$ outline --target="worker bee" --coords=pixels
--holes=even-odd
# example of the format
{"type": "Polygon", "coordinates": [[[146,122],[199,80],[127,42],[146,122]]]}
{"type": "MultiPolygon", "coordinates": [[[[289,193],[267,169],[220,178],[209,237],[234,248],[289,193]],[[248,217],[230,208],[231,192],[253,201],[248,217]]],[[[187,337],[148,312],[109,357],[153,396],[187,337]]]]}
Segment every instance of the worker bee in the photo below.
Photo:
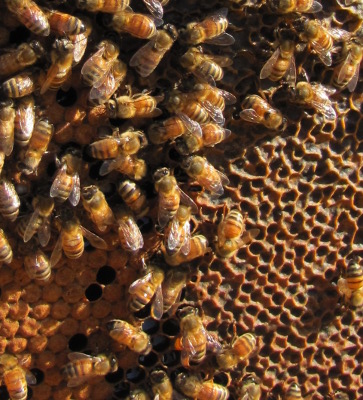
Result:
{"type": "Polygon", "coordinates": [[[12,262],[13,256],[13,251],[3,230],[0,227],[0,262],[2,263],[9,264],[12,262]]]}
{"type": "Polygon", "coordinates": [[[17,49],[0,55],[0,75],[1,77],[12,75],[36,63],[39,58],[44,54],[44,49],[38,41],[33,41],[29,43],[23,43],[19,45],[17,49]]]}
{"type": "Polygon", "coordinates": [[[105,241],[95,234],[87,230],[87,229],[80,225],[78,218],[73,215],[72,211],[65,209],[60,216],[61,220],[61,226],[59,238],[55,245],[55,246],[51,255],[50,262],[51,267],[55,266],[61,258],[63,250],[67,258],[72,259],[76,259],[82,256],[84,249],[84,237],[89,241],[92,246],[101,249],[106,249],[107,245],[105,241]]]}
{"type": "Polygon", "coordinates": [[[206,238],[202,235],[196,235],[191,238],[190,243],[190,252],[186,255],[181,252],[172,255],[164,254],[164,258],[167,264],[171,266],[177,266],[183,263],[189,262],[197,258],[202,256],[211,250],[208,246],[208,242],[206,238]]]}
{"type": "Polygon", "coordinates": [[[288,387],[284,395],[284,400],[302,400],[303,398],[300,387],[299,386],[297,383],[293,382],[288,387]]]}
{"type": "Polygon", "coordinates": [[[44,94],[48,89],[56,90],[62,86],[67,80],[71,75],[73,59],[74,45],[69,39],[64,38],[62,39],[56,39],[53,45],[53,48],[51,52],[51,57],[52,63],[49,69],[48,69],[46,78],[44,82],[41,87],[40,94],[44,94]]]}
{"type": "Polygon", "coordinates": [[[180,189],[174,176],[172,176],[168,168],[159,168],[154,174],[155,189],[158,193],[158,222],[161,228],[165,227],[168,222],[173,218],[177,211],[181,202],[190,207],[193,213],[198,213],[198,207],[191,198],[180,189]]]}
{"type": "Polygon", "coordinates": [[[39,281],[48,282],[51,277],[51,270],[49,260],[47,256],[39,249],[28,255],[24,257],[24,265],[26,272],[30,278],[39,281]]]}
{"type": "Polygon", "coordinates": [[[194,375],[185,373],[180,373],[176,378],[176,385],[179,390],[187,396],[193,399],[204,400],[227,400],[229,397],[229,392],[227,388],[221,385],[214,383],[213,380],[203,381],[198,375],[194,375]]]}
{"type": "Polygon", "coordinates": [[[109,100],[106,104],[108,118],[119,118],[128,119],[138,117],[149,118],[153,118],[158,116],[162,114],[162,112],[157,106],[158,102],[162,100],[162,96],[155,97],[151,96],[147,93],[141,93],[131,96],[120,96],[113,100],[109,100]]]}
{"type": "Polygon", "coordinates": [[[316,13],[322,10],[322,5],[318,2],[314,0],[303,0],[305,1],[297,0],[268,0],[272,10],[280,14],[284,14],[296,12],[297,13],[316,13]]]}
{"type": "Polygon", "coordinates": [[[143,237],[137,224],[131,213],[123,209],[119,209],[116,214],[116,218],[118,226],[118,233],[121,246],[125,251],[130,252],[136,252],[140,250],[144,246],[144,242],[143,237]]]}
{"type": "Polygon", "coordinates": [[[183,155],[189,155],[194,153],[200,150],[204,147],[212,147],[217,144],[221,142],[230,136],[231,132],[230,130],[222,128],[221,126],[212,122],[204,124],[201,128],[201,134],[197,131],[192,133],[186,134],[176,140],[176,148],[179,153],[183,155]]]}
{"type": "Polygon", "coordinates": [[[37,5],[34,1],[30,0],[6,0],[5,2],[10,12],[14,13],[19,21],[28,29],[37,35],[46,36],[50,35],[50,26],[47,18],[45,14],[37,5]]]}
{"type": "Polygon", "coordinates": [[[104,376],[109,373],[116,372],[118,368],[118,362],[116,356],[113,354],[100,354],[96,356],[92,356],[91,355],[76,352],[68,354],[70,362],[62,368],[62,373],[68,381],[67,387],[74,387],[84,383],[91,378],[98,376],[104,376]]]}
{"type": "Polygon", "coordinates": [[[244,120],[252,123],[261,124],[265,126],[266,128],[274,130],[282,129],[285,126],[286,122],[281,113],[281,112],[271,106],[268,102],[257,95],[251,95],[246,97],[242,104],[242,110],[240,113],[240,117],[244,120]]]}
{"type": "Polygon", "coordinates": [[[227,16],[228,8],[222,8],[199,23],[195,22],[189,23],[182,35],[183,38],[188,44],[195,45],[202,43],[225,46],[232,45],[235,41],[234,37],[225,32],[228,27],[228,21],[227,16]]]}
{"type": "Polygon", "coordinates": [[[190,228],[190,221],[191,211],[190,207],[180,205],[172,219],[166,229],[164,235],[164,243],[166,251],[168,255],[172,255],[179,252],[179,251],[186,255],[190,252],[190,241],[191,237],[190,228]]]}
{"type": "Polygon", "coordinates": [[[249,242],[258,235],[260,229],[253,229],[245,232],[245,227],[244,218],[241,213],[237,210],[231,210],[227,215],[218,225],[218,237],[216,247],[216,253],[222,257],[229,258],[241,247],[249,242]]]}
{"type": "Polygon", "coordinates": [[[73,54],[73,61],[72,65],[74,66],[79,63],[79,62],[82,58],[86,50],[88,42],[88,38],[90,35],[92,31],[92,27],[91,23],[88,19],[84,19],[85,31],[79,34],[75,35],[68,35],[69,40],[70,40],[74,47],[73,54]]]}
{"type": "Polygon", "coordinates": [[[130,296],[131,294],[129,305],[130,309],[134,312],[139,311],[152,301],[151,308],[151,316],[155,319],[160,320],[163,313],[163,308],[162,285],[164,278],[164,274],[163,270],[156,266],[148,267],[149,272],[144,276],[138,279],[130,285],[129,290],[130,296]]]}
{"type": "Polygon", "coordinates": [[[19,164],[20,169],[27,175],[35,173],[42,158],[47,149],[54,131],[54,127],[47,119],[43,119],[38,121],[35,125],[32,136],[29,142],[28,147],[22,160],[19,164]]]}
{"type": "Polygon", "coordinates": [[[105,231],[109,225],[115,224],[115,219],[112,211],[108,204],[102,191],[98,187],[94,185],[90,185],[82,188],[81,194],[83,206],[88,213],[92,221],[102,233],[105,231]]]}
{"type": "Polygon", "coordinates": [[[129,180],[125,180],[127,181],[120,182],[117,187],[117,191],[130,210],[135,214],[136,218],[140,218],[144,216],[149,212],[149,208],[146,196],[136,184],[129,180]]]}
{"type": "Polygon", "coordinates": [[[184,367],[189,367],[190,362],[199,363],[206,357],[207,348],[211,350],[220,350],[221,348],[219,343],[205,328],[201,318],[197,309],[189,306],[181,310],[180,317],[180,335],[175,342],[175,350],[181,350],[181,362],[184,367]]]}
{"type": "Polygon", "coordinates": [[[118,343],[128,347],[131,350],[137,353],[145,355],[149,354],[152,348],[149,335],[140,329],[137,328],[125,321],[116,319],[110,321],[106,323],[107,330],[108,330],[111,337],[113,339],[118,343]]]}
{"type": "Polygon", "coordinates": [[[6,97],[13,98],[20,98],[29,95],[39,89],[40,77],[41,76],[39,71],[35,71],[31,72],[27,71],[19,74],[3,82],[1,86],[1,90],[2,94],[6,97]]]}
{"type": "Polygon", "coordinates": [[[230,58],[222,56],[204,54],[200,47],[191,47],[180,59],[180,64],[190,72],[194,74],[196,78],[209,83],[215,85],[215,81],[220,81],[224,75],[222,67],[226,67],[232,65],[232,61],[230,58]]]}
{"type": "MultiPolygon", "coordinates": [[[[170,310],[174,310],[179,304],[180,299],[183,288],[186,286],[188,275],[186,271],[173,269],[168,271],[167,275],[162,287],[163,303],[163,314],[170,310]]],[[[173,314],[173,312],[170,313],[173,314]]]]}
{"type": "Polygon", "coordinates": [[[196,156],[190,156],[183,160],[182,166],[190,177],[194,179],[203,187],[214,195],[219,196],[224,193],[223,185],[224,186],[229,184],[229,180],[226,175],[215,169],[204,157],[196,156]]]}
{"type": "Polygon", "coordinates": [[[34,385],[37,383],[36,378],[31,372],[26,370],[22,367],[22,363],[15,356],[5,353],[0,356],[0,373],[2,380],[6,387],[10,400],[26,400],[28,395],[28,391],[27,384],[34,385]]]}
{"type": "Polygon", "coordinates": [[[54,200],[51,198],[39,195],[33,198],[32,204],[34,211],[26,225],[23,237],[24,242],[27,243],[37,232],[39,241],[42,247],[46,246],[50,240],[51,230],[50,222],[52,213],[54,208],[54,200]]]}
{"type": "Polygon", "coordinates": [[[91,12],[116,13],[122,11],[129,6],[129,0],[77,0],[77,7],[91,12]]]}
{"type": "Polygon", "coordinates": [[[161,144],[174,139],[185,134],[189,133],[194,134],[198,137],[202,135],[201,127],[198,122],[194,121],[186,115],[182,113],[177,112],[175,116],[169,118],[161,122],[152,124],[149,128],[148,133],[149,138],[152,143],[157,144],[161,144]]]}
{"type": "Polygon", "coordinates": [[[98,81],[96,85],[92,87],[89,96],[89,101],[99,104],[103,104],[108,101],[118,88],[121,82],[125,79],[127,71],[127,65],[120,60],[116,59],[113,63],[111,67],[103,77],[98,81]]]}
{"type": "Polygon", "coordinates": [[[346,301],[348,301],[355,307],[359,307],[363,305],[363,268],[358,262],[354,261],[349,263],[346,272],[345,277],[339,278],[337,285],[339,290],[344,297],[346,301]]]}
{"type": "Polygon", "coordinates": [[[86,26],[81,19],[78,18],[69,14],[63,13],[57,10],[45,10],[46,15],[49,23],[51,32],[59,36],[78,35],[86,31],[86,26]]]}
{"type": "Polygon", "coordinates": [[[335,89],[325,87],[321,84],[318,83],[298,82],[296,86],[295,97],[296,102],[305,105],[313,107],[317,111],[323,115],[327,120],[334,121],[336,118],[336,113],[328,96],[334,93],[335,89]]]}
{"type": "Polygon", "coordinates": [[[254,375],[251,374],[247,374],[242,380],[242,386],[240,392],[240,394],[238,398],[241,400],[260,400],[261,396],[261,389],[259,381],[254,375]]]}
{"type": "Polygon", "coordinates": [[[167,51],[169,51],[178,36],[178,33],[174,25],[166,24],[161,30],[157,30],[155,35],[148,43],[143,46],[134,54],[130,60],[129,65],[135,69],[141,77],[147,77],[154,71],[161,61],[167,51]]]}
{"type": "Polygon", "coordinates": [[[130,391],[130,393],[126,400],[151,400],[151,399],[147,392],[143,389],[137,388],[137,389],[130,391]]]}
{"type": "Polygon", "coordinates": [[[5,178],[0,178],[0,214],[6,219],[12,222],[15,221],[19,213],[20,204],[20,200],[13,184],[5,178]]]}
{"type": "Polygon", "coordinates": [[[13,107],[13,102],[9,100],[0,104],[0,151],[4,153],[7,157],[12,153],[14,144],[14,133],[15,119],[16,113],[13,107]]]}
{"type": "Polygon", "coordinates": [[[246,333],[236,338],[232,343],[231,347],[222,349],[216,356],[217,362],[220,368],[225,369],[234,369],[238,364],[241,361],[248,357],[255,348],[256,346],[256,338],[254,334],[250,333],[246,333]]]}
{"type": "Polygon", "coordinates": [[[115,170],[121,173],[126,175],[132,179],[139,180],[145,177],[147,172],[147,165],[145,161],[136,157],[135,155],[128,155],[120,154],[118,157],[112,160],[108,160],[104,161],[101,167],[99,172],[100,176],[104,176],[115,170]]]}
{"type": "Polygon", "coordinates": [[[353,92],[357,84],[359,76],[360,65],[363,57],[363,47],[357,43],[351,42],[347,50],[346,48],[345,60],[337,66],[336,66],[334,70],[333,79],[334,85],[341,89],[347,87],[350,92],[353,92]]]}
{"type": "Polygon", "coordinates": [[[82,161],[80,153],[74,149],[70,149],[61,159],[61,161],[57,160],[58,168],[59,168],[50,189],[50,197],[58,198],[62,202],[68,199],[73,206],[77,206],[80,199],[80,182],[79,173],[82,161]]]}
{"type": "Polygon", "coordinates": [[[27,96],[20,99],[18,106],[16,110],[14,124],[14,131],[15,141],[18,145],[22,147],[26,146],[29,142],[34,129],[35,122],[35,118],[34,99],[32,96],[27,96]]]}
{"type": "Polygon", "coordinates": [[[191,96],[196,100],[203,104],[209,103],[223,111],[225,108],[225,104],[230,105],[236,103],[237,100],[235,96],[227,91],[221,89],[206,83],[199,83],[194,86],[193,91],[191,96]]]}
{"type": "Polygon", "coordinates": [[[159,369],[157,370],[153,370],[150,374],[150,379],[152,386],[152,391],[154,395],[155,400],[173,400],[173,387],[171,382],[168,376],[165,371],[159,369]]]}

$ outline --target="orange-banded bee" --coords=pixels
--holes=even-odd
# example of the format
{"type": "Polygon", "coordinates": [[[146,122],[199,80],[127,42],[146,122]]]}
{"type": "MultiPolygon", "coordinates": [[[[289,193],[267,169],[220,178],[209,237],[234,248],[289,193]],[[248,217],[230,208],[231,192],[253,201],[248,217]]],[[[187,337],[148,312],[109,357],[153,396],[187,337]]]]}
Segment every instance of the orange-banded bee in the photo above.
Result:
{"type": "Polygon", "coordinates": [[[116,13],[120,12],[129,6],[129,0],[77,0],[77,7],[91,12],[116,13]]]}
{"type": "Polygon", "coordinates": [[[349,263],[346,271],[345,276],[339,279],[337,285],[339,290],[344,297],[346,301],[349,301],[351,305],[355,307],[359,307],[363,305],[363,268],[358,262],[354,261],[349,263]]]}
{"type": "Polygon", "coordinates": [[[0,151],[4,153],[7,157],[12,153],[14,145],[14,135],[15,119],[16,113],[13,107],[13,102],[9,100],[0,104],[0,151]]]}
{"type": "Polygon", "coordinates": [[[0,214],[6,219],[12,222],[15,221],[19,213],[20,205],[20,200],[18,195],[13,184],[5,178],[0,178],[0,214]]]}
{"type": "Polygon", "coordinates": [[[225,369],[232,369],[236,367],[238,363],[246,358],[255,350],[256,344],[256,338],[254,334],[250,333],[246,333],[236,338],[232,343],[231,347],[222,349],[216,356],[217,362],[220,368],[225,369]]]}
{"type": "Polygon", "coordinates": [[[127,347],[131,350],[137,353],[147,355],[151,351],[152,347],[149,335],[140,329],[123,320],[119,320],[115,319],[110,321],[106,323],[106,327],[112,339],[113,339],[118,343],[127,347]]]}
{"type": "Polygon", "coordinates": [[[88,213],[92,221],[97,227],[101,232],[104,232],[108,226],[115,224],[115,219],[112,211],[108,204],[104,194],[98,187],[94,185],[90,185],[82,188],[81,194],[83,207],[88,213]]]}
{"type": "Polygon", "coordinates": [[[176,385],[179,390],[187,396],[194,399],[203,400],[227,400],[229,397],[229,392],[227,388],[221,385],[214,383],[212,379],[204,382],[200,376],[184,373],[180,373],[176,378],[176,385]]]}
{"type": "Polygon", "coordinates": [[[24,257],[24,264],[25,270],[27,274],[31,279],[35,279],[37,281],[48,282],[51,277],[51,269],[49,260],[47,256],[38,248],[36,251],[24,257]]]}
{"type": "Polygon", "coordinates": [[[172,315],[174,311],[179,304],[183,288],[186,286],[188,275],[185,270],[173,269],[167,272],[166,278],[162,285],[163,305],[163,313],[170,312],[168,313],[172,315]]]}
{"type": "Polygon", "coordinates": [[[129,288],[130,298],[129,306],[132,311],[135,312],[139,311],[152,301],[151,308],[151,316],[155,319],[160,320],[163,313],[163,309],[162,284],[164,280],[164,271],[158,267],[153,265],[148,267],[148,273],[131,284],[129,288]]]}
{"type": "Polygon", "coordinates": [[[154,395],[154,400],[171,400],[174,398],[173,393],[173,387],[171,382],[168,376],[164,370],[159,369],[151,371],[150,375],[150,379],[152,386],[152,391],[154,395]]]}
{"type": "Polygon", "coordinates": [[[191,240],[190,223],[191,211],[190,207],[180,205],[178,209],[172,219],[169,223],[164,233],[164,244],[166,251],[167,255],[172,255],[178,253],[179,251],[186,256],[190,251],[190,238],[191,240]]]}
{"type": "Polygon", "coordinates": [[[242,384],[241,389],[239,395],[239,399],[242,400],[260,400],[261,396],[261,389],[260,382],[257,378],[257,377],[251,374],[247,374],[242,380],[242,384]]]}
{"type": "Polygon", "coordinates": [[[128,400],[151,400],[150,396],[149,395],[144,389],[137,388],[133,390],[131,390],[129,396],[125,399],[128,400]]]}
{"type": "Polygon", "coordinates": [[[0,356],[0,373],[3,384],[6,386],[10,400],[26,400],[28,396],[28,389],[27,384],[34,385],[37,383],[36,378],[31,372],[26,370],[22,367],[22,363],[13,355],[5,353],[0,356]]]}
{"type": "Polygon", "coordinates": [[[198,207],[192,199],[180,189],[174,176],[172,176],[168,168],[159,168],[154,174],[155,189],[158,193],[158,222],[161,228],[165,227],[168,222],[173,218],[177,211],[181,202],[191,208],[193,214],[198,212],[198,207]]]}
{"type": "Polygon", "coordinates": [[[167,51],[169,51],[178,36],[178,33],[174,25],[166,24],[161,30],[157,30],[155,36],[146,44],[139,49],[131,58],[129,64],[132,67],[138,72],[140,76],[145,77],[149,76],[157,67],[167,51]]]}
{"type": "Polygon", "coordinates": [[[31,96],[27,96],[20,99],[16,112],[14,123],[14,133],[15,141],[18,145],[22,147],[26,146],[29,142],[34,129],[35,123],[35,119],[34,98],[31,96]]]}
{"type": "Polygon", "coordinates": [[[105,241],[95,234],[89,231],[81,225],[77,217],[74,216],[72,211],[64,208],[60,217],[61,219],[60,235],[51,255],[50,262],[51,268],[57,264],[62,255],[62,249],[67,258],[72,259],[76,259],[82,256],[84,249],[84,237],[89,241],[92,246],[101,249],[106,249],[107,245],[105,241]]]}
{"type": "Polygon", "coordinates": [[[235,41],[234,37],[225,32],[228,27],[228,21],[227,16],[228,8],[223,8],[208,16],[202,22],[193,22],[188,24],[185,31],[181,35],[185,42],[192,45],[196,45],[202,43],[225,46],[232,45],[235,41]]]}
{"type": "Polygon", "coordinates": [[[182,166],[190,177],[194,179],[204,188],[209,191],[214,195],[219,196],[223,194],[224,192],[223,186],[229,184],[229,180],[226,175],[225,175],[213,167],[204,157],[196,156],[190,156],[183,160],[182,166]]]}
{"type": "Polygon", "coordinates": [[[133,182],[129,180],[125,180],[127,181],[120,182],[117,187],[117,191],[123,200],[130,210],[134,213],[136,218],[140,218],[144,216],[149,212],[149,208],[146,196],[140,188],[133,182]]]}
{"type": "Polygon", "coordinates": [[[280,14],[294,13],[316,13],[322,10],[322,5],[315,0],[269,0],[269,4],[272,10],[280,14]]]}
{"type": "Polygon", "coordinates": [[[118,362],[116,356],[113,354],[99,354],[96,356],[91,356],[86,354],[74,352],[67,355],[70,361],[70,362],[62,368],[62,373],[68,381],[67,387],[74,387],[79,385],[96,376],[104,376],[109,373],[117,371],[118,367],[118,362]]]}
{"type": "Polygon", "coordinates": [[[3,230],[0,227],[0,262],[2,263],[9,264],[12,262],[13,256],[13,251],[3,230]]]}
{"type": "Polygon", "coordinates": [[[77,206],[80,199],[80,181],[79,172],[81,168],[82,160],[78,151],[74,149],[70,149],[60,160],[56,160],[59,168],[50,189],[50,197],[58,199],[63,202],[68,199],[73,206],[77,206]]]}
{"type": "Polygon", "coordinates": [[[86,31],[86,26],[81,19],[69,14],[63,13],[57,10],[45,10],[46,15],[49,23],[51,32],[56,35],[61,36],[78,35],[86,31]]]}
{"type": "Polygon", "coordinates": [[[39,89],[42,73],[38,70],[34,70],[21,73],[3,82],[1,86],[1,90],[2,94],[6,97],[13,98],[20,98],[29,95],[39,89]]]}
{"type": "Polygon", "coordinates": [[[115,170],[121,173],[126,175],[132,179],[136,180],[140,180],[146,176],[147,172],[147,165],[145,161],[139,158],[134,155],[128,155],[120,154],[118,157],[112,160],[108,160],[104,161],[101,167],[99,172],[100,176],[104,176],[115,170]]]}
{"type": "Polygon", "coordinates": [[[14,13],[19,21],[28,29],[37,35],[44,36],[48,36],[50,33],[50,26],[47,18],[45,14],[37,5],[34,1],[30,0],[5,0],[6,4],[10,12],[14,13]]]}
{"type": "Polygon", "coordinates": [[[118,226],[118,233],[121,246],[125,251],[130,252],[136,252],[140,250],[144,246],[144,242],[143,237],[137,224],[132,214],[124,209],[119,209],[116,213],[116,219],[118,226]]]}
{"type": "Polygon", "coordinates": [[[189,306],[182,309],[180,313],[180,335],[176,340],[174,345],[176,350],[181,350],[181,362],[184,367],[189,367],[190,362],[199,363],[206,357],[207,348],[214,351],[221,349],[221,345],[205,328],[201,318],[197,309],[189,306]]]}
{"type": "Polygon", "coordinates": [[[284,395],[284,400],[302,400],[303,398],[300,387],[299,386],[296,382],[292,382],[288,387],[284,395]]]}
{"type": "Polygon", "coordinates": [[[218,108],[223,111],[225,109],[225,105],[230,105],[236,103],[237,100],[235,96],[227,91],[221,89],[206,83],[199,83],[194,86],[193,91],[191,94],[191,97],[203,104],[207,102],[218,108]]]}

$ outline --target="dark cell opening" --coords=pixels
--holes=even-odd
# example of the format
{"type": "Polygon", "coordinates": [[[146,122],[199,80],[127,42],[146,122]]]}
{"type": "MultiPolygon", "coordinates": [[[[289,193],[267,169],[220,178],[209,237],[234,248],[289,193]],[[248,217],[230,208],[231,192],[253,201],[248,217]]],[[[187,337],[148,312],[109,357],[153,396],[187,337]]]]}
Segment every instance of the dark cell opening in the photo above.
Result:
{"type": "Polygon", "coordinates": [[[68,346],[71,351],[80,351],[86,348],[88,340],[86,336],[83,334],[75,334],[70,338],[68,342],[68,346]]]}
{"type": "Polygon", "coordinates": [[[121,399],[127,396],[129,396],[128,395],[130,391],[130,386],[129,384],[125,382],[122,382],[115,385],[114,396],[117,399],[121,399]]]}
{"type": "Polygon", "coordinates": [[[175,336],[179,334],[180,330],[179,324],[178,320],[174,319],[170,319],[166,321],[165,321],[162,327],[162,330],[166,335],[171,336],[175,336]]]}
{"type": "Polygon", "coordinates": [[[28,391],[27,400],[29,400],[33,398],[33,392],[32,388],[28,386],[28,391]]]}
{"type": "Polygon", "coordinates": [[[99,284],[95,283],[90,285],[89,285],[87,289],[85,291],[85,295],[88,300],[92,302],[93,301],[95,301],[101,298],[102,294],[102,288],[99,284]]]}
{"type": "Polygon", "coordinates": [[[77,91],[72,87],[67,91],[65,91],[61,89],[58,90],[56,96],[56,100],[58,104],[64,107],[69,107],[75,104],[77,100],[77,91]]]}
{"type": "Polygon", "coordinates": [[[34,385],[38,385],[43,382],[44,378],[44,372],[41,370],[37,368],[34,368],[29,371],[34,375],[36,379],[36,384],[34,385]]]}
{"type": "Polygon", "coordinates": [[[100,176],[99,173],[100,168],[103,163],[104,162],[100,160],[91,165],[89,171],[89,175],[90,179],[99,180],[105,179],[105,177],[100,176]]]}
{"type": "Polygon", "coordinates": [[[150,335],[155,334],[159,329],[159,322],[151,318],[148,318],[143,322],[142,327],[143,331],[150,335]]]}
{"type": "Polygon", "coordinates": [[[9,399],[9,395],[7,390],[5,386],[0,386],[0,400],[7,400],[9,399]]]}
{"type": "Polygon", "coordinates": [[[145,372],[143,369],[136,367],[128,370],[127,369],[126,376],[127,380],[132,383],[136,383],[134,384],[141,382],[145,377],[145,372]]]}
{"type": "Polygon", "coordinates": [[[226,373],[221,372],[221,373],[216,374],[213,379],[213,381],[217,384],[224,386],[227,386],[229,381],[228,376],[226,373]]]}
{"type": "Polygon", "coordinates": [[[143,366],[147,367],[151,367],[157,363],[158,361],[158,357],[156,353],[152,352],[148,353],[150,354],[144,355],[140,355],[139,358],[139,363],[143,366]]]}
{"type": "Polygon", "coordinates": [[[140,310],[134,313],[135,317],[139,319],[145,319],[151,316],[150,315],[151,302],[148,304],[140,310]]]}
{"type": "Polygon", "coordinates": [[[174,351],[167,353],[163,354],[162,359],[162,363],[167,367],[172,367],[177,365],[180,364],[180,352],[176,351],[174,351]]]}
{"type": "Polygon", "coordinates": [[[151,340],[153,348],[156,352],[161,352],[167,350],[170,344],[170,340],[165,336],[161,335],[155,335],[151,340]]]}
{"type": "Polygon", "coordinates": [[[120,382],[123,378],[124,376],[124,372],[122,368],[118,368],[117,372],[109,373],[105,376],[105,380],[110,383],[112,384],[120,382]]]}
{"type": "Polygon", "coordinates": [[[27,41],[31,33],[25,26],[20,26],[10,32],[9,41],[11,43],[21,44],[27,41]]]}
{"type": "Polygon", "coordinates": [[[142,234],[146,234],[152,231],[152,230],[154,226],[153,220],[150,217],[146,216],[137,220],[137,224],[142,234]]]}
{"type": "Polygon", "coordinates": [[[47,166],[47,174],[49,177],[53,177],[55,174],[57,170],[57,167],[55,162],[53,161],[54,162],[50,162],[47,166]]]}
{"type": "Polygon", "coordinates": [[[111,283],[115,280],[116,276],[116,272],[112,267],[108,266],[103,266],[98,270],[96,278],[97,282],[101,284],[107,285],[111,283]]]}

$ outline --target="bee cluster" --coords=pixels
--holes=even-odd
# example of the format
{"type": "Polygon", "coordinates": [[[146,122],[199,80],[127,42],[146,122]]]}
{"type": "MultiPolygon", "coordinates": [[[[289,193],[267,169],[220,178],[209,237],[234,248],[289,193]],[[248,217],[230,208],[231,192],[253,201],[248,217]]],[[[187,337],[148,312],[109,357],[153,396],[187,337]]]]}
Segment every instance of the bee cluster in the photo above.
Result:
{"type": "Polygon", "coordinates": [[[0,398],[21,399],[150,399],[246,399],[357,398],[362,395],[363,354],[361,349],[363,270],[360,264],[362,192],[360,185],[362,108],[360,70],[363,51],[362,8],[360,2],[272,0],[258,1],[92,0],[5,0],[0,18],[0,166],[0,262],[1,305],[0,318],[0,398]]]}

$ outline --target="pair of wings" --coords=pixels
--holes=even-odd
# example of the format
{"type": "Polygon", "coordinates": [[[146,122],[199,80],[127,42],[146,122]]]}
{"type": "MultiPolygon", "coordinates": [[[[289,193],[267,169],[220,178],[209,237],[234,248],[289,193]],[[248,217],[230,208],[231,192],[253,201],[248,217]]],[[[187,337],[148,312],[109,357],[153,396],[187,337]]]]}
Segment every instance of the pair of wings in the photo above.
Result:
{"type": "Polygon", "coordinates": [[[69,194],[68,198],[70,202],[73,206],[77,206],[80,200],[81,189],[80,188],[80,178],[78,173],[76,171],[72,176],[68,175],[67,170],[67,164],[64,162],[58,171],[50,189],[50,197],[58,197],[61,189],[63,185],[63,181],[70,178],[72,179],[72,183],[69,194]]]}
{"type": "Polygon", "coordinates": [[[40,217],[40,209],[36,208],[30,218],[25,229],[23,239],[26,244],[37,232],[38,236],[39,242],[42,247],[45,247],[48,243],[50,239],[51,234],[50,217],[40,217]]]}
{"type": "Polygon", "coordinates": [[[144,240],[139,228],[136,223],[131,216],[125,220],[119,220],[119,235],[120,231],[128,248],[133,252],[140,250],[144,245],[144,240]]]}
{"type": "Polygon", "coordinates": [[[329,88],[317,83],[311,84],[315,95],[311,102],[311,105],[324,116],[327,120],[334,121],[336,118],[336,113],[328,96],[334,94],[336,90],[332,88],[329,88]]]}
{"type": "Polygon", "coordinates": [[[179,251],[185,255],[189,254],[190,250],[190,241],[191,237],[190,224],[189,220],[181,224],[179,220],[174,217],[172,221],[171,220],[170,230],[168,233],[166,243],[166,249],[169,255],[171,255],[179,251]]]}
{"type": "Polygon", "coordinates": [[[337,83],[340,84],[344,82],[346,73],[346,69],[352,68],[353,65],[355,69],[355,70],[346,86],[350,92],[353,92],[357,84],[359,78],[360,64],[355,64],[355,60],[350,52],[349,54],[344,62],[339,67],[339,72],[337,78],[337,83]]]}
{"type": "Polygon", "coordinates": [[[224,186],[229,184],[229,180],[227,176],[213,167],[208,161],[205,161],[204,171],[202,175],[192,177],[202,186],[213,194],[213,195],[220,196],[224,193],[224,186]]]}
{"type": "MultiPolygon", "coordinates": [[[[201,53],[196,55],[196,62],[195,67],[191,68],[191,72],[195,75],[197,79],[199,79],[204,82],[205,81],[214,87],[216,85],[214,77],[211,73],[207,73],[206,71],[213,71],[218,68],[227,67],[233,64],[233,60],[225,56],[212,55],[208,55],[201,53]],[[214,67],[213,64],[217,64],[214,67]]],[[[221,80],[223,77],[223,70],[220,78],[221,80]]]]}
{"type": "MultiPolygon", "coordinates": [[[[265,64],[261,70],[260,75],[260,79],[265,79],[269,77],[274,67],[279,60],[281,52],[281,51],[280,47],[275,50],[275,51],[270,58],[265,64]]],[[[296,80],[296,71],[295,58],[293,54],[291,54],[290,62],[288,67],[283,76],[286,77],[286,80],[289,85],[295,86],[296,80]]]]}
{"type": "MultiPolygon", "coordinates": [[[[102,362],[102,358],[95,356],[91,356],[83,353],[77,352],[73,352],[68,354],[68,358],[71,362],[75,362],[81,360],[87,359],[91,359],[92,364],[96,364],[102,362]]],[[[69,387],[75,387],[81,385],[81,384],[86,382],[87,380],[93,376],[94,375],[85,375],[87,376],[82,376],[74,377],[69,379],[67,385],[69,387]]]]}

